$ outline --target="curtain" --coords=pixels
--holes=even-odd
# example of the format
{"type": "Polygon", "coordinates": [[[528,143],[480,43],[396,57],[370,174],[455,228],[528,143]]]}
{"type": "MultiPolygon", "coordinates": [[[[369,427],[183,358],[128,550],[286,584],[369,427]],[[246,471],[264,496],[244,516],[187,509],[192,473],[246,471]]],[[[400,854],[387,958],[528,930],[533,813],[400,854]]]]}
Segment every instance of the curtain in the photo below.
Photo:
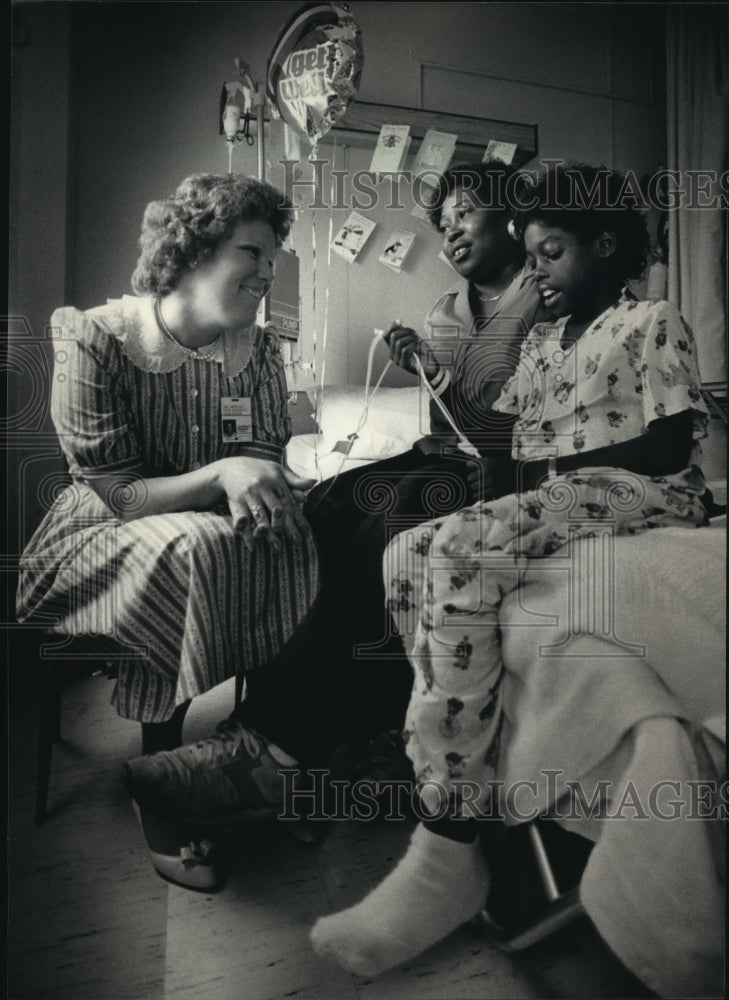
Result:
{"type": "Polygon", "coordinates": [[[727,284],[726,207],[699,207],[721,196],[720,177],[729,168],[729,10],[722,4],[713,6],[686,3],[667,6],[667,112],[668,168],[679,173],[681,189],[687,193],[681,207],[669,212],[668,299],[679,308],[693,330],[697,341],[702,382],[725,382],[727,377],[727,284]],[[711,172],[716,179],[702,176],[699,182],[686,171],[711,172]]]}

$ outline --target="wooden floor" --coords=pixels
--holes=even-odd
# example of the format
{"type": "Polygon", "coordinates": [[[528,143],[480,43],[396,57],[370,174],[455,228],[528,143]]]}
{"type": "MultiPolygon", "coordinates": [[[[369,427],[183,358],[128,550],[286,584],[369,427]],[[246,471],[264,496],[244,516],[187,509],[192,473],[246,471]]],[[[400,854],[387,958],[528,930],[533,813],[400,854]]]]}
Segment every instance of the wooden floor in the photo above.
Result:
{"type": "MultiPolygon", "coordinates": [[[[31,692],[12,694],[10,739],[9,904],[8,996],[13,1000],[249,1000],[407,1000],[479,998],[620,998],[652,996],[610,956],[589,925],[580,922],[524,952],[507,956],[491,945],[480,926],[469,924],[413,962],[374,980],[349,975],[315,956],[307,936],[315,918],[356,901],[390,869],[404,849],[410,828],[408,823],[335,823],[327,839],[315,847],[294,842],[277,824],[263,823],[224,833],[223,844],[232,869],[224,891],[208,896],[168,886],[154,874],[120,777],[120,763],[139,752],[139,726],[118,718],[109,703],[112,683],[101,675],[74,680],[65,690],[63,722],[65,742],[54,750],[48,821],[40,827],[34,824],[36,714],[31,692]]],[[[194,703],[186,723],[186,739],[206,734],[232,707],[233,692],[230,683],[194,703]]]]}

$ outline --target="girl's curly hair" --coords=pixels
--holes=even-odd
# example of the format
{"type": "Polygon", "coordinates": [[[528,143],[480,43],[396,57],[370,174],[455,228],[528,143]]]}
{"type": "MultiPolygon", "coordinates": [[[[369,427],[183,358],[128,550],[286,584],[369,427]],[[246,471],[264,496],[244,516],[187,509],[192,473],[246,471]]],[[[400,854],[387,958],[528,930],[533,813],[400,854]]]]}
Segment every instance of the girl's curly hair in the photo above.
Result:
{"type": "Polygon", "coordinates": [[[616,248],[611,260],[621,282],[640,278],[645,270],[650,244],[647,222],[641,208],[642,203],[624,175],[605,167],[573,162],[565,165],[552,165],[520,194],[521,207],[515,214],[514,228],[521,239],[528,225],[533,222],[573,232],[582,245],[588,246],[605,231],[615,235],[616,248]]]}
{"type": "Polygon", "coordinates": [[[176,287],[184,274],[212,255],[219,244],[230,236],[238,222],[261,220],[270,224],[279,243],[283,242],[289,234],[293,219],[293,207],[285,195],[271,185],[243,175],[223,175],[197,174],[184,179],[171,197],[150,203],[145,210],[140,238],[141,253],[132,277],[132,287],[136,294],[165,295],[176,287]]]}

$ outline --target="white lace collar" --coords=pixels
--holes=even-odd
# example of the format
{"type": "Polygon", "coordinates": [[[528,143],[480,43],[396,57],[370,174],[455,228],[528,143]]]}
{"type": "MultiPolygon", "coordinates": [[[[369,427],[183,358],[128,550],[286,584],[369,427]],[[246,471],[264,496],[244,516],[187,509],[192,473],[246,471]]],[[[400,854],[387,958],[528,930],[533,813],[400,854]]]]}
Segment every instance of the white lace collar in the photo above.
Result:
{"type": "Polygon", "coordinates": [[[123,352],[135,366],[144,371],[156,373],[167,373],[177,369],[187,362],[195,364],[221,364],[225,375],[236,375],[245,369],[250,359],[259,328],[254,326],[239,332],[224,334],[215,355],[208,361],[191,359],[181,348],[162,333],[155,320],[152,297],[125,296],[120,299],[109,299],[106,305],[89,311],[90,316],[109,333],[119,340],[123,352]]]}

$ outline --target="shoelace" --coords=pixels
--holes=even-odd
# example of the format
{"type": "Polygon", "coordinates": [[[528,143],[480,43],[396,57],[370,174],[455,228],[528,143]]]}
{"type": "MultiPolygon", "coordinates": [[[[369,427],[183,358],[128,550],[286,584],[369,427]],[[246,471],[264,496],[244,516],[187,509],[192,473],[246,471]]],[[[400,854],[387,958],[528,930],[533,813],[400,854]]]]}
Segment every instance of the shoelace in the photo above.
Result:
{"type": "Polygon", "coordinates": [[[198,743],[198,749],[210,751],[210,763],[216,763],[226,757],[234,756],[240,752],[241,744],[250,758],[255,760],[261,755],[262,747],[260,742],[250,730],[233,720],[226,720],[218,725],[215,735],[198,743]]]}

